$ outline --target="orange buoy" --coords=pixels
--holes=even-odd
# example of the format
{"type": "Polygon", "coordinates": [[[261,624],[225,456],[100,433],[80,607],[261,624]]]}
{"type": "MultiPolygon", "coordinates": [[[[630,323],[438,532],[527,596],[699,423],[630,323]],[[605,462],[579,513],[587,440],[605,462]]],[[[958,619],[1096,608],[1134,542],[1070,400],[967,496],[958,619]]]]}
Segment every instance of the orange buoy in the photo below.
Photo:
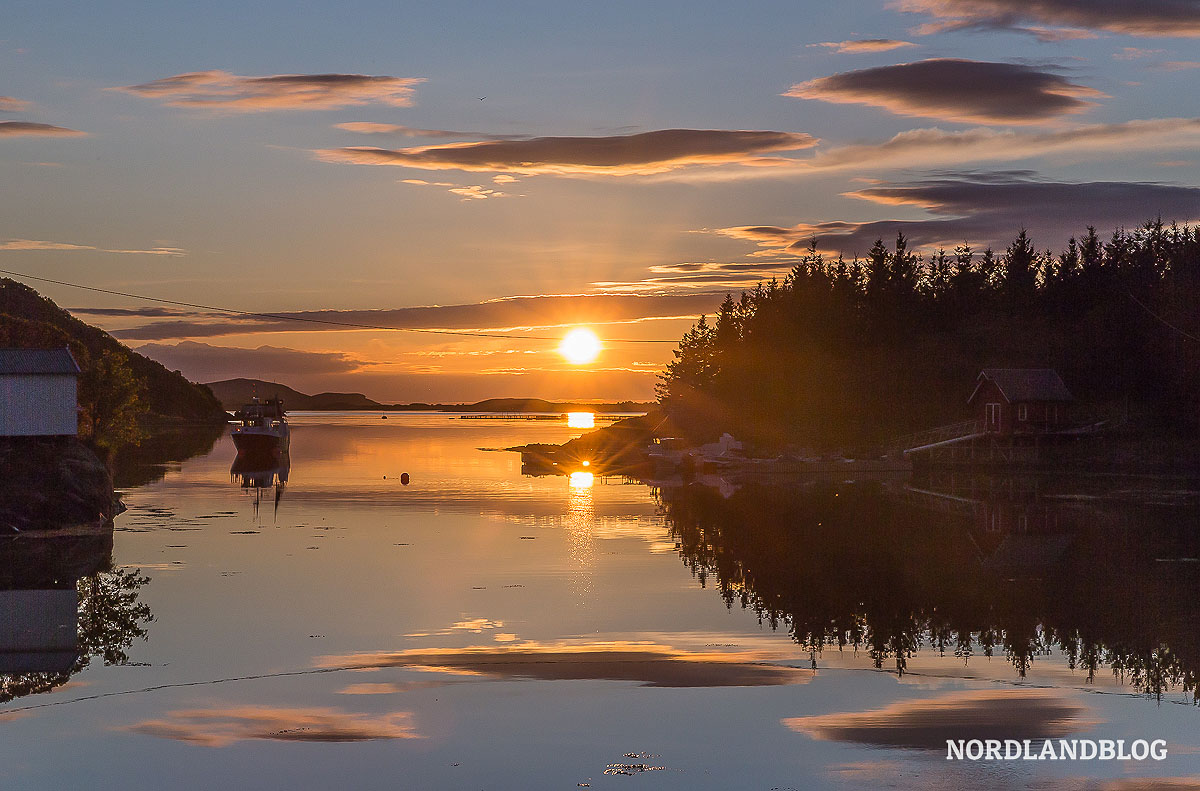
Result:
{"type": "Polygon", "coordinates": [[[401,480],[402,485],[408,485],[410,481],[409,473],[405,472],[401,476],[400,480],[401,480]]]}

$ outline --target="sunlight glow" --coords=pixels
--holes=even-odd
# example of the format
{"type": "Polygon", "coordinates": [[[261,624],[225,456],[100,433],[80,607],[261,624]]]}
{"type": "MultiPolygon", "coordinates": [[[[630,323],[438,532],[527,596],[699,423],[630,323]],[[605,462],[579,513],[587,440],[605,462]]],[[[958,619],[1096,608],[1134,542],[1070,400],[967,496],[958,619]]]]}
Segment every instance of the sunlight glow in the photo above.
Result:
{"type": "Polygon", "coordinates": [[[591,412],[567,412],[568,428],[594,428],[595,422],[595,415],[591,412]]]}
{"type": "Polygon", "coordinates": [[[569,477],[569,487],[572,489],[590,489],[594,483],[594,474],[590,472],[572,472],[569,477]]]}
{"type": "Polygon", "coordinates": [[[584,328],[577,328],[570,331],[563,339],[558,348],[559,353],[570,363],[576,365],[582,365],[594,361],[602,349],[602,345],[598,337],[592,330],[584,328]]]}

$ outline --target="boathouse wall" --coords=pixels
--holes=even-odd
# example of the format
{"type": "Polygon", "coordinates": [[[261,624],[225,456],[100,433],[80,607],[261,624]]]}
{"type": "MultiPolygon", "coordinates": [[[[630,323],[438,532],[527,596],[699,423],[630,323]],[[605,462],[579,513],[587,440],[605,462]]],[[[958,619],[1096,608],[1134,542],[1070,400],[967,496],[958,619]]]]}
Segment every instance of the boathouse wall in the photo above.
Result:
{"type": "Polygon", "coordinates": [[[54,350],[0,350],[0,437],[37,436],[76,436],[78,428],[77,378],[80,370],[66,349],[54,350]]]}

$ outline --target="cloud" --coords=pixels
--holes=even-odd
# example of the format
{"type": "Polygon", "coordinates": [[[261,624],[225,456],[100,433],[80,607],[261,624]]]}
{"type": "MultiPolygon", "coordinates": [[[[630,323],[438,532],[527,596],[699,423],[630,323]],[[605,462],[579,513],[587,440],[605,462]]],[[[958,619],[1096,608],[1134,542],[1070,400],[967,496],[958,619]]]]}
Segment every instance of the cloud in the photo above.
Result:
{"type": "Polygon", "coordinates": [[[789,152],[814,146],[817,140],[808,134],[768,131],[669,129],[629,135],[594,137],[541,137],[522,140],[455,143],[399,149],[356,147],[322,150],[314,153],[324,161],[359,164],[390,165],[431,170],[456,170],[515,174],[600,175],[619,176],[661,173],[687,167],[735,164],[749,166],[766,166],[791,160],[762,156],[769,153],[789,152]]]}
{"type": "Polygon", "coordinates": [[[471,185],[473,186],[451,188],[447,192],[461,196],[462,200],[466,201],[478,199],[500,198],[509,197],[509,194],[501,191],[484,187],[480,185],[471,185]]]}
{"type": "Polygon", "coordinates": [[[1039,24],[1059,28],[1078,28],[1147,37],[1200,37],[1200,5],[1191,0],[1138,0],[1134,2],[1091,2],[1087,0],[892,0],[891,7],[906,12],[927,15],[939,20],[917,29],[922,34],[951,30],[974,28],[1015,30],[1036,33],[1042,32],[1039,24]]]}
{"type": "Polygon", "coordinates": [[[20,112],[28,109],[31,103],[25,100],[21,100],[13,97],[5,96],[0,96],[0,112],[20,112]]]}
{"type": "Polygon", "coordinates": [[[811,671],[768,663],[765,656],[754,652],[726,653],[704,653],[683,651],[656,644],[613,642],[582,646],[523,643],[519,645],[351,654],[321,657],[316,662],[319,667],[343,667],[366,668],[403,667],[491,677],[551,680],[607,680],[640,681],[644,686],[681,687],[763,686],[805,683],[811,679],[811,671]]]}
{"type": "Polygon", "coordinates": [[[898,115],[932,117],[958,122],[1017,124],[1039,123],[1086,110],[1094,104],[1080,97],[1102,97],[1101,92],[1069,82],[1060,76],[1027,65],[943,58],[920,61],[840,73],[794,85],[783,96],[880,107],[898,115]]]}
{"type": "Polygon", "coordinates": [[[1081,719],[1086,710],[1082,706],[1048,692],[1012,689],[957,692],[935,698],[899,702],[874,711],[837,713],[784,719],[783,724],[792,730],[820,740],[852,742],[881,747],[894,747],[944,751],[948,739],[1040,739],[1064,737],[1094,723],[1081,719]]]}
{"type": "Polygon", "coordinates": [[[714,262],[663,264],[649,267],[649,271],[659,276],[633,281],[598,281],[591,285],[608,292],[642,293],[649,292],[660,293],[683,290],[711,289],[741,289],[774,277],[782,278],[795,266],[794,258],[785,260],[723,263],[714,262]]]}
{"type": "Polygon", "coordinates": [[[221,747],[245,740],[263,740],[297,742],[326,742],[339,743],[394,739],[422,738],[413,725],[411,712],[398,712],[380,715],[352,713],[330,708],[295,708],[246,705],[226,708],[178,710],[169,712],[165,718],[144,721],[128,726],[125,730],[212,747],[221,747]]]}
{"type": "Polygon", "coordinates": [[[528,135],[502,135],[476,132],[418,128],[385,123],[367,122],[349,122],[334,124],[335,128],[360,134],[375,135],[387,135],[414,138],[466,138],[486,140],[509,140],[528,139],[528,135]]]}
{"type": "Polygon", "coordinates": [[[424,79],[354,74],[287,74],[264,76],[243,76],[217,70],[181,74],[141,84],[113,89],[140,96],[160,100],[169,106],[213,110],[249,112],[304,109],[313,110],[326,110],[375,102],[393,106],[410,106],[415,86],[424,79]]]}
{"type": "Polygon", "coordinates": [[[935,216],[920,220],[829,221],[785,227],[768,225],[731,227],[715,231],[721,235],[755,242],[773,255],[783,250],[800,254],[815,236],[821,248],[862,255],[876,239],[893,240],[897,232],[903,232],[916,247],[952,247],[965,241],[975,245],[1004,246],[1024,227],[1039,246],[1059,246],[1091,224],[1102,230],[1120,226],[1131,227],[1159,216],[1167,222],[1200,220],[1200,188],[1140,182],[1105,182],[1073,183],[1036,181],[1021,173],[996,173],[988,174],[952,174],[947,177],[909,182],[882,184],[846,194],[882,205],[918,207],[935,216]]]}
{"type": "Polygon", "coordinates": [[[837,53],[849,53],[853,54],[862,53],[883,52],[903,48],[917,46],[913,43],[901,40],[889,39],[863,39],[861,40],[851,40],[836,42],[822,42],[808,46],[817,46],[832,49],[837,53]]]}
{"type": "Polygon", "coordinates": [[[109,317],[161,318],[166,317],[224,316],[226,314],[214,313],[203,313],[184,309],[164,307],[115,308],[73,307],[67,309],[74,314],[109,317]]]}
{"type": "Polygon", "coordinates": [[[311,323],[313,319],[399,329],[507,330],[554,327],[578,324],[601,324],[673,317],[688,317],[711,311],[721,300],[721,295],[703,294],[640,296],[635,295],[586,294],[580,295],[517,296],[471,304],[374,310],[330,310],[281,313],[266,317],[229,315],[217,320],[207,320],[205,315],[151,323],[135,328],[112,330],[111,335],[126,340],[158,340],[269,332],[285,332],[349,330],[354,327],[311,323]]]}
{"type": "Polygon", "coordinates": [[[1118,52],[1114,53],[1112,57],[1117,60],[1133,60],[1150,57],[1157,55],[1163,54],[1166,50],[1158,49],[1152,49],[1133,47],[1122,47],[1118,52]]]}
{"type": "Polygon", "coordinates": [[[0,251],[89,251],[120,254],[168,256],[175,257],[186,255],[186,251],[181,248],[169,247],[158,247],[147,249],[111,249],[72,243],[39,240],[17,239],[8,239],[0,243],[0,251]]]}
{"type": "Polygon", "coordinates": [[[263,346],[256,348],[225,347],[190,341],[173,344],[145,344],[136,348],[138,352],[159,362],[171,370],[186,370],[192,379],[198,381],[215,381],[240,376],[269,377],[278,376],[351,373],[363,370],[372,364],[339,352],[312,352],[283,347],[263,346]]]}
{"type": "Polygon", "coordinates": [[[1191,70],[1200,68],[1200,61],[1167,61],[1157,65],[1159,68],[1165,71],[1178,71],[1191,70]]]}
{"type": "Polygon", "coordinates": [[[978,128],[952,132],[934,128],[915,129],[900,133],[882,143],[837,146],[821,152],[803,164],[807,167],[818,171],[872,166],[913,168],[987,160],[1016,160],[1059,153],[1078,154],[1194,146],[1200,143],[1200,118],[1167,118],[1130,121],[1112,124],[1094,124],[1047,132],[1024,132],[978,128]]]}
{"type": "MultiPolygon", "coordinates": [[[[510,197],[509,193],[479,185],[464,186],[448,182],[432,182],[421,179],[402,179],[399,183],[421,186],[447,187],[447,192],[460,196],[461,201],[469,201],[479,199],[499,198],[510,197]]],[[[509,182],[497,181],[497,183],[507,183],[509,182]]],[[[498,175],[497,179],[503,178],[498,175]]]]}
{"type": "Polygon", "coordinates": [[[87,136],[88,133],[63,127],[46,124],[20,121],[0,121],[0,137],[16,137],[25,136],[48,137],[76,137],[87,136]]]}

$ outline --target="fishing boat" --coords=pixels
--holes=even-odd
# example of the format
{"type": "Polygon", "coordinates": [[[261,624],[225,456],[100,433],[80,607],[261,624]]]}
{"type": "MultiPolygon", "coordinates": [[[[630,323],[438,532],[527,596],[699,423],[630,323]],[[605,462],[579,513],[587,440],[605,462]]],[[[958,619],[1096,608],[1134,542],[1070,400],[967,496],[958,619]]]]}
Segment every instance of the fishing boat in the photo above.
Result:
{"type": "Polygon", "coordinates": [[[260,400],[256,397],[235,413],[235,419],[240,423],[231,430],[232,438],[239,454],[276,454],[288,452],[290,435],[282,400],[278,398],[260,400]]]}

